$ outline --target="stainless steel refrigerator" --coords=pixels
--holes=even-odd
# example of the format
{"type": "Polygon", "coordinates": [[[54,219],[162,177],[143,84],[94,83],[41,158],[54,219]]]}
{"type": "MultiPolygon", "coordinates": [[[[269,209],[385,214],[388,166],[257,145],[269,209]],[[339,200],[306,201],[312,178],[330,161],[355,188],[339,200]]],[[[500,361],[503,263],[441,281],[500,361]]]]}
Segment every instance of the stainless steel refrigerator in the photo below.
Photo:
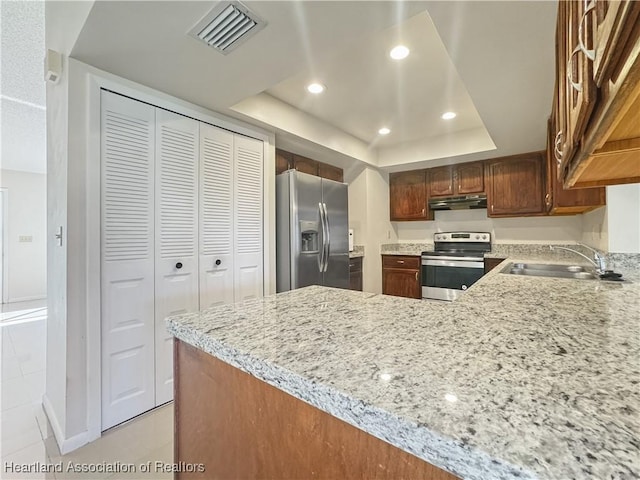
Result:
{"type": "Polygon", "coordinates": [[[320,285],[343,288],[349,288],[348,215],[348,204],[347,185],[342,183],[299,172],[294,170],[289,170],[276,177],[276,221],[277,293],[311,285],[320,285]]]}

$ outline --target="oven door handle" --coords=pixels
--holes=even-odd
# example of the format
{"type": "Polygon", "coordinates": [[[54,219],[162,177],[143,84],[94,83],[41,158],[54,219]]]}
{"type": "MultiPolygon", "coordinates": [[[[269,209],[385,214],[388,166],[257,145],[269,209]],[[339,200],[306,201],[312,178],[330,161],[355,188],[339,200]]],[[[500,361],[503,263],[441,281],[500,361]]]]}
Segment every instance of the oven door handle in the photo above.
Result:
{"type": "Polygon", "coordinates": [[[439,267],[437,266],[449,267],[453,267],[474,268],[478,269],[480,268],[484,268],[484,262],[462,261],[436,260],[422,260],[422,266],[432,266],[439,267]]]}
{"type": "Polygon", "coordinates": [[[441,255],[437,256],[422,256],[421,258],[423,262],[429,260],[443,260],[456,261],[460,261],[473,262],[471,261],[479,262],[483,262],[485,258],[481,257],[470,257],[452,256],[441,255]]]}

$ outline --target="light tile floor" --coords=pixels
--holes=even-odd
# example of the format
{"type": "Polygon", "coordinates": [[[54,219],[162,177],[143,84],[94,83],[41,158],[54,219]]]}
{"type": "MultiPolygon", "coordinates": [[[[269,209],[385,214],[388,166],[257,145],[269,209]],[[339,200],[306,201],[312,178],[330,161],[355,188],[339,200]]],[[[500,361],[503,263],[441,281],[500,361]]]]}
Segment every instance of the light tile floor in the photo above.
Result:
{"type": "Polygon", "coordinates": [[[0,479],[134,479],[149,480],[172,478],[172,474],[157,472],[155,461],[165,464],[173,462],[173,403],[168,404],[105,432],[101,438],[67,455],[60,455],[51,427],[40,404],[45,390],[46,338],[46,305],[44,301],[21,304],[9,304],[0,306],[0,338],[1,342],[0,371],[0,479]],[[102,465],[106,464],[113,466],[132,464],[136,472],[127,473],[122,466],[117,473],[93,473],[68,471],[70,465],[76,467],[102,465]],[[39,473],[19,473],[7,471],[9,465],[35,464],[41,465],[61,465],[63,472],[39,473]],[[140,466],[151,462],[151,473],[142,473],[140,466]]]}

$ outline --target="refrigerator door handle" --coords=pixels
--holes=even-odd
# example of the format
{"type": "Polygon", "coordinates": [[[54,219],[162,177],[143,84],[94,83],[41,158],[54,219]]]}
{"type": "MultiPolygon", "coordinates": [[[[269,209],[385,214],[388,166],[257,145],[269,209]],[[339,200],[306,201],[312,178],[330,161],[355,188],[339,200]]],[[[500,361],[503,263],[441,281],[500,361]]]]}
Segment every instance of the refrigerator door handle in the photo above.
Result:
{"type": "Polygon", "coordinates": [[[322,243],[319,249],[318,262],[318,267],[320,272],[324,272],[324,265],[325,259],[324,257],[325,253],[326,235],[327,237],[326,226],[326,222],[324,214],[323,204],[319,202],[318,205],[319,214],[321,226],[322,238],[322,243]]]}
{"type": "Polygon", "coordinates": [[[331,242],[330,233],[330,229],[328,213],[326,203],[323,202],[322,205],[324,213],[324,217],[326,226],[326,233],[325,248],[326,248],[324,256],[324,267],[323,272],[327,272],[330,255],[331,242]]]}

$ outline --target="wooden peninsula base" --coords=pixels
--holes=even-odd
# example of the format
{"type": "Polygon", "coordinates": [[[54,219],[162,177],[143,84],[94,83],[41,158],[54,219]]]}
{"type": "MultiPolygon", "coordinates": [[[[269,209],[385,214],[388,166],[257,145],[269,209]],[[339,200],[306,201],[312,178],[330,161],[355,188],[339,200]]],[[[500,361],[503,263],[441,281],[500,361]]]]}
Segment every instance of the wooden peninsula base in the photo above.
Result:
{"type": "Polygon", "coordinates": [[[204,464],[205,472],[180,472],[175,475],[177,479],[364,479],[400,479],[453,480],[457,477],[364,432],[188,344],[176,339],[174,355],[175,375],[175,463],[204,464]]]}

